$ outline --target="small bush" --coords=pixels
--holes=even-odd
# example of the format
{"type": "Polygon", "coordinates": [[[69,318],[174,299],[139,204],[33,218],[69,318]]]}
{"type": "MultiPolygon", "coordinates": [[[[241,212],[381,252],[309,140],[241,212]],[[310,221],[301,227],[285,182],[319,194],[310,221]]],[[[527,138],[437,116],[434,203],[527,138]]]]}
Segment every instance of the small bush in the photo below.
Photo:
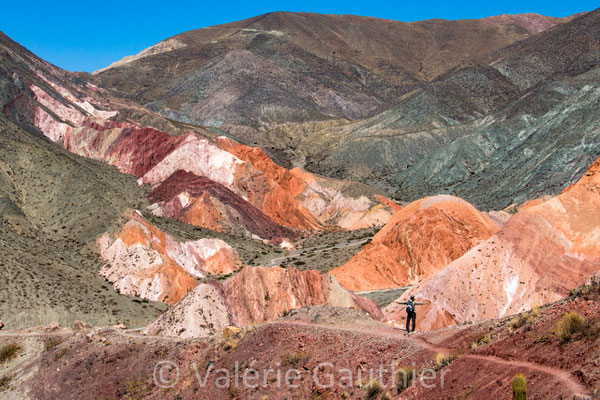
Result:
{"type": "Polygon", "coordinates": [[[54,337],[56,338],[51,338],[44,342],[45,349],[46,351],[50,351],[54,349],[54,348],[62,343],[62,339],[59,337],[54,337]]]}
{"type": "Polygon", "coordinates": [[[233,385],[229,387],[229,394],[230,394],[232,398],[236,399],[237,398],[241,395],[241,389],[233,385]]]}
{"type": "Polygon", "coordinates": [[[546,334],[541,335],[535,339],[533,343],[535,344],[540,343],[548,343],[550,340],[551,335],[548,333],[544,333],[546,334]]]}
{"type": "Polygon", "coordinates": [[[523,313],[515,317],[511,320],[510,327],[513,331],[518,329],[524,326],[527,328],[532,324],[539,313],[539,308],[535,313],[531,311],[527,313],[523,313]]]}
{"type": "Polygon", "coordinates": [[[12,379],[12,377],[8,375],[3,375],[5,376],[0,377],[0,391],[2,391],[6,389],[12,379]]]}
{"type": "Polygon", "coordinates": [[[285,359],[285,362],[291,366],[295,368],[296,367],[303,361],[306,359],[305,355],[301,353],[297,353],[295,354],[288,354],[285,359]]]}
{"type": "Polygon", "coordinates": [[[585,318],[576,312],[574,311],[564,315],[562,319],[558,322],[554,330],[554,332],[558,337],[562,343],[566,343],[570,341],[573,335],[583,330],[586,322],[585,318]]]}
{"type": "Polygon", "coordinates": [[[476,350],[478,347],[483,345],[489,343],[490,339],[490,338],[489,334],[486,334],[475,341],[471,344],[471,348],[472,350],[476,350]]]}
{"type": "Polygon", "coordinates": [[[375,380],[370,380],[366,386],[366,399],[373,399],[377,397],[380,393],[382,393],[383,389],[379,381],[375,380]]]}
{"type": "Polygon", "coordinates": [[[69,349],[65,348],[56,354],[55,355],[54,360],[57,361],[61,359],[61,358],[65,356],[69,349]]]}
{"type": "Polygon", "coordinates": [[[224,345],[224,349],[225,351],[234,350],[237,348],[239,341],[240,340],[234,337],[231,337],[227,339],[224,345]]]}
{"type": "Polygon", "coordinates": [[[0,364],[2,364],[16,357],[17,353],[22,349],[21,345],[20,345],[16,343],[10,343],[10,344],[3,346],[5,347],[0,348],[0,364]]]}
{"type": "Polygon", "coordinates": [[[522,374],[518,374],[513,377],[512,384],[513,400],[526,400],[527,396],[526,382],[525,378],[522,374]]]}
{"type": "Polygon", "coordinates": [[[575,289],[571,290],[569,297],[584,297],[594,293],[600,293],[600,283],[597,278],[593,277],[590,282],[575,289]]]}
{"type": "Polygon", "coordinates": [[[397,389],[399,394],[400,393],[409,387],[410,387],[417,374],[415,369],[411,367],[402,367],[397,370],[398,378],[398,384],[397,389]]]}
{"type": "Polygon", "coordinates": [[[435,369],[439,371],[440,370],[452,363],[457,357],[456,355],[450,355],[443,353],[437,353],[435,359],[435,369]]]}
{"type": "Polygon", "coordinates": [[[594,321],[586,320],[581,330],[582,336],[588,339],[590,339],[594,340],[600,337],[600,322],[594,321]]]}

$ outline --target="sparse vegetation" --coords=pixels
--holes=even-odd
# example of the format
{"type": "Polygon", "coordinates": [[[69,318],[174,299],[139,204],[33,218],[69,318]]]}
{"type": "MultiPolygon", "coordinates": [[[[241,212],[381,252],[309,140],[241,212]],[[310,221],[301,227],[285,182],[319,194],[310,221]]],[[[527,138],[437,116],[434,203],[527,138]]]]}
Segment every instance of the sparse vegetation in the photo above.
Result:
{"type": "Polygon", "coordinates": [[[535,339],[533,343],[535,344],[540,343],[547,343],[550,341],[551,335],[552,334],[546,333],[542,335],[541,335],[535,339]]]}
{"type": "Polygon", "coordinates": [[[597,278],[593,277],[590,282],[575,289],[571,290],[569,296],[573,298],[578,297],[584,297],[594,293],[600,293],[600,283],[597,278]]]}
{"type": "Polygon", "coordinates": [[[578,313],[574,311],[564,315],[562,319],[556,324],[554,331],[556,335],[560,340],[562,344],[569,342],[575,334],[583,330],[586,322],[585,318],[578,313]]]}
{"type": "Polygon", "coordinates": [[[228,338],[224,346],[224,349],[225,351],[234,350],[236,349],[239,341],[238,339],[234,337],[229,337],[231,338],[228,338]]]}
{"type": "Polygon", "coordinates": [[[509,328],[511,332],[520,329],[522,326],[527,332],[535,321],[535,320],[539,315],[539,311],[540,309],[538,305],[528,312],[522,313],[515,317],[511,320],[509,328]]]}
{"type": "Polygon", "coordinates": [[[52,351],[54,348],[62,343],[62,339],[59,337],[53,337],[55,338],[50,338],[44,342],[45,351],[52,351]]]}
{"type": "Polygon", "coordinates": [[[294,368],[298,366],[301,362],[306,360],[306,355],[302,353],[297,353],[293,354],[288,354],[285,359],[285,362],[294,368]]]}
{"type": "Polygon", "coordinates": [[[586,320],[583,327],[581,331],[583,337],[587,339],[595,340],[600,337],[600,322],[587,319],[586,320]]]}
{"type": "Polygon", "coordinates": [[[471,349],[474,350],[483,345],[489,343],[490,339],[490,338],[489,334],[486,334],[479,338],[471,344],[471,349]]]}
{"type": "Polygon", "coordinates": [[[513,377],[512,384],[513,400],[526,400],[527,396],[526,382],[525,378],[522,374],[518,374],[513,377]]]}
{"type": "Polygon", "coordinates": [[[417,374],[415,369],[411,367],[400,367],[397,372],[398,376],[397,377],[398,386],[397,387],[398,393],[400,393],[409,387],[410,387],[413,382],[416,378],[417,374]]]}
{"type": "Polygon", "coordinates": [[[144,380],[142,378],[138,378],[125,383],[125,394],[127,399],[134,400],[138,400],[143,398],[145,394],[149,391],[149,387],[144,384],[144,380]]]}
{"type": "Polygon", "coordinates": [[[443,353],[438,353],[435,358],[434,360],[436,372],[451,364],[457,357],[456,355],[451,355],[443,353]]]}
{"type": "Polygon", "coordinates": [[[379,381],[377,380],[372,380],[367,383],[365,387],[366,389],[366,399],[374,399],[382,393],[383,389],[379,381]]]}
{"type": "Polygon", "coordinates": [[[57,361],[61,359],[61,358],[65,356],[69,349],[65,348],[63,349],[55,355],[54,360],[57,361]]]}
{"type": "Polygon", "coordinates": [[[1,377],[0,378],[0,391],[2,391],[9,387],[8,386],[12,378],[10,375],[5,375],[1,377]]]}
{"type": "Polygon", "coordinates": [[[231,385],[228,390],[229,390],[229,394],[230,394],[232,398],[236,399],[237,398],[241,395],[241,389],[233,385],[231,385]]]}
{"type": "Polygon", "coordinates": [[[22,346],[16,343],[10,343],[0,348],[0,365],[16,357],[17,353],[22,350],[22,346]]]}

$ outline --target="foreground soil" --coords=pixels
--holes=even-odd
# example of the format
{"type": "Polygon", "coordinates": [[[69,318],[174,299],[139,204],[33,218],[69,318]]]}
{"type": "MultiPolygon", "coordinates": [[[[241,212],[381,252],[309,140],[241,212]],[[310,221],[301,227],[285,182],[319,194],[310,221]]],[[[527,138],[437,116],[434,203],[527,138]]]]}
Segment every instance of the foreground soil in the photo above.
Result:
{"type": "Polygon", "coordinates": [[[172,338],[145,336],[133,330],[113,328],[91,328],[79,330],[44,327],[16,332],[3,333],[0,337],[2,349],[11,343],[19,346],[16,356],[0,363],[2,399],[278,399],[361,399],[365,398],[430,399],[511,399],[511,377],[520,372],[527,378],[528,399],[553,399],[594,398],[600,378],[600,339],[594,330],[574,334],[568,343],[562,343],[553,331],[558,321],[568,312],[577,311],[589,322],[600,320],[599,291],[594,288],[524,316],[520,325],[519,317],[460,326],[406,336],[402,330],[376,322],[358,311],[331,307],[315,307],[298,310],[275,322],[245,330],[225,329],[223,333],[209,338],[184,340],[172,338]],[[414,367],[420,374],[432,367],[431,378],[421,380],[402,391],[390,372],[404,366],[414,367]],[[435,365],[440,353],[452,356],[446,366],[435,365]],[[248,387],[243,386],[245,373],[250,378],[248,387]],[[380,385],[367,385],[375,379],[380,385]]]}

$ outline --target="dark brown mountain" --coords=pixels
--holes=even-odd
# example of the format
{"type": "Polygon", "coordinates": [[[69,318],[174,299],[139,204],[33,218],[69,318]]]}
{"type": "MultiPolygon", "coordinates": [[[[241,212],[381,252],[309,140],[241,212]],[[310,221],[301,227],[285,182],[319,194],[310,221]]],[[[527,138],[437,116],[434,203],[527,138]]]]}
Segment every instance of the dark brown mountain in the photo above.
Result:
{"type": "Polygon", "coordinates": [[[95,74],[102,86],[173,119],[193,124],[218,127],[252,142],[284,148],[285,140],[273,138],[256,129],[278,123],[317,121],[340,119],[354,120],[368,117],[394,104],[403,96],[419,88],[450,69],[549,28],[566,20],[532,14],[457,21],[436,20],[408,23],[366,17],[277,12],[233,23],[186,32],[163,41],[137,55],[128,57],[95,74]]]}

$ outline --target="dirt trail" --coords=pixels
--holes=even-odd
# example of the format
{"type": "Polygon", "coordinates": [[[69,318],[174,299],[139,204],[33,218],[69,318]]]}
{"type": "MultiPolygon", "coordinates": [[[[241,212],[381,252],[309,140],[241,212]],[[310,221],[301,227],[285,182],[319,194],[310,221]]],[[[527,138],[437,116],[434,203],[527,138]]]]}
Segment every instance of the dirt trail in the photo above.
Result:
{"type": "MultiPolygon", "coordinates": [[[[564,387],[568,389],[571,395],[578,399],[589,399],[588,390],[568,371],[544,365],[531,362],[515,360],[508,360],[495,356],[472,354],[461,354],[460,357],[462,358],[487,362],[514,367],[519,367],[525,369],[550,375],[563,383],[564,387]]],[[[451,349],[432,344],[423,337],[418,335],[408,337],[408,340],[415,344],[433,352],[451,354],[455,352],[451,349]]]]}
{"type": "Polygon", "coordinates": [[[182,339],[178,337],[145,335],[141,333],[132,332],[131,330],[125,331],[114,329],[115,330],[101,331],[90,330],[77,332],[72,330],[63,330],[52,332],[13,332],[9,331],[0,333],[0,338],[14,338],[37,337],[67,336],[71,336],[77,333],[92,333],[96,336],[102,337],[104,332],[110,333],[111,335],[115,335],[126,338],[143,339],[147,340],[150,339],[158,341],[179,342],[192,341],[197,339],[182,339]]]}
{"type": "MultiPolygon", "coordinates": [[[[545,365],[524,361],[503,359],[499,357],[474,354],[459,354],[460,358],[475,360],[514,367],[519,367],[531,371],[549,375],[562,383],[569,393],[574,399],[583,400],[591,399],[586,388],[568,371],[545,365]]],[[[331,326],[300,322],[284,322],[289,324],[322,329],[363,334],[373,336],[385,337],[401,341],[407,341],[417,346],[434,353],[439,353],[452,354],[457,352],[455,350],[434,344],[425,339],[422,334],[417,333],[406,336],[403,330],[394,328],[382,329],[379,327],[375,330],[368,330],[364,328],[354,328],[335,326],[331,326]]],[[[449,334],[444,330],[444,335],[449,334]]],[[[431,331],[426,334],[431,335],[431,331]]],[[[282,324],[280,322],[273,324],[282,324]]],[[[461,328],[456,328],[457,331],[461,328]]]]}

